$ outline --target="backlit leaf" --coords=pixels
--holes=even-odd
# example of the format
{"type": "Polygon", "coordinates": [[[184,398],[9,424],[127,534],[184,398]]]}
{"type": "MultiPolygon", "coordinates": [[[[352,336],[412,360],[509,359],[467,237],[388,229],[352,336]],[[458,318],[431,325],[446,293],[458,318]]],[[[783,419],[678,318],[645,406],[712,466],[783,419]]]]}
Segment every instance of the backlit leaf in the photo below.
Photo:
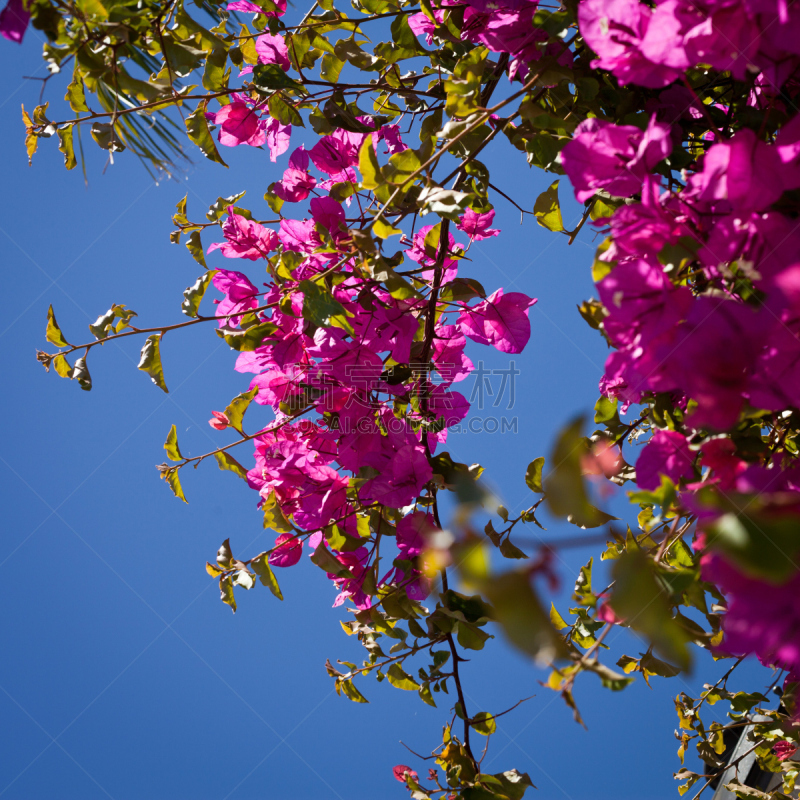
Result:
{"type": "Polygon", "coordinates": [[[183,461],[184,459],[179,448],[176,427],[173,423],[171,427],[166,440],[163,446],[169,459],[172,461],[183,461]]]}
{"type": "Polygon", "coordinates": [[[216,451],[214,455],[220,469],[226,471],[230,471],[246,481],[247,478],[247,470],[232,456],[226,451],[216,451]]]}
{"type": "Polygon", "coordinates": [[[50,305],[47,314],[46,340],[59,347],[68,347],[69,344],[64,337],[58,325],[54,314],[52,305],[50,305]]]}
{"type": "Polygon", "coordinates": [[[547,190],[539,195],[534,205],[534,213],[539,224],[549,230],[557,232],[564,230],[558,195],[558,190],[559,180],[556,180],[547,190]]]}
{"type": "Polygon", "coordinates": [[[164,380],[163,370],[160,353],[160,346],[161,334],[152,334],[147,338],[141,352],[138,369],[147,373],[151,378],[152,382],[166,393],[169,393],[164,380]]]}

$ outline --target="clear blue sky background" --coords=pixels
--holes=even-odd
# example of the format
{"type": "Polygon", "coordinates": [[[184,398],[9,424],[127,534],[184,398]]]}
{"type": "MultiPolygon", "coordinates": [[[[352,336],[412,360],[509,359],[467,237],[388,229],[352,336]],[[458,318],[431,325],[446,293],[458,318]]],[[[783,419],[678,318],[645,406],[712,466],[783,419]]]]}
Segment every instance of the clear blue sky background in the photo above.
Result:
{"type": "MultiPolygon", "coordinates": [[[[1,41],[0,134],[4,179],[0,248],[6,303],[0,330],[3,390],[0,455],[3,571],[2,658],[0,668],[0,797],[12,800],[236,798],[367,800],[408,796],[390,774],[394,763],[425,770],[399,743],[427,752],[436,744],[449,710],[425,707],[415,695],[361,680],[370,705],[356,705],[334,694],[324,659],[361,660],[362,649],[340,631],[332,586],[308,561],[280,574],[286,602],[280,603],[261,587],[240,598],[239,612],[233,616],[203,568],[226,536],[236,552],[249,556],[272,544],[260,524],[256,494],[210,462],[182,475],[189,506],[175,500],[153,467],[165,459],[161,444],[175,422],[184,454],[199,454],[230,440],[207,426],[209,415],[247,387],[248,377],[233,372],[234,355],[205,325],[165,336],[162,349],[169,395],[161,394],[136,367],[140,343],[110,344],[89,359],[95,387],[89,394],[36,364],[35,348],[44,348],[45,311],[51,302],[67,338],[84,340],[89,323],[116,301],[137,310],[141,326],[181,321],[181,293],[200,271],[185,249],[167,241],[174,204],[187,193],[190,218],[200,219],[215,197],[247,189],[250,208],[266,217],[263,193],[285,165],[252,148],[225,149],[229,170],[202,161],[189,169],[185,181],[155,184],[128,153],[102,175],[103,158],[89,146],[89,187],[85,189],[79,169],[67,174],[54,141],[43,141],[32,168],[26,164],[19,104],[35,106],[40,85],[20,76],[44,74],[37,34],[31,30],[23,48],[1,41]]],[[[651,692],[640,679],[624,693],[610,694],[587,675],[575,692],[589,730],[578,727],[558,696],[536,683],[547,676],[496,638],[463,669],[469,705],[497,713],[527,694],[537,696],[501,720],[486,763],[487,772],[516,767],[531,774],[541,800],[677,798],[673,697],[723,673],[725,664],[709,664],[692,679],[657,680],[651,692]]],[[[575,413],[592,409],[606,348],[578,316],[575,305],[593,293],[588,270],[593,248],[590,230],[573,245],[525,220],[498,198],[499,238],[474,246],[465,270],[491,290],[500,285],[538,297],[530,346],[520,358],[516,408],[520,433],[454,437],[448,448],[463,460],[480,462],[512,514],[531,504],[522,476],[530,459],[549,452],[554,431],[575,413]]],[[[496,183],[529,207],[550,178],[526,167],[520,154],[500,145],[487,158],[496,183]]],[[[592,552],[566,551],[560,564],[563,612],[578,567],[592,552]]],[[[613,655],[639,652],[638,642],[617,631],[610,638],[613,655]]],[[[475,344],[469,354],[493,367],[507,366],[508,360],[475,344]]],[[[547,536],[570,536],[578,530],[552,522],[547,536]]],[[[46,90],[60,100],[67,77],[57,77],[46,90]]],[[[767,675],[751,671],[751,689],[768,684],[767,675]]],[[[565,201],[568,226],[575,222],[576,206],[565,201]]],[[[725,721],[720,704],[707,721],[725,721]]]]}

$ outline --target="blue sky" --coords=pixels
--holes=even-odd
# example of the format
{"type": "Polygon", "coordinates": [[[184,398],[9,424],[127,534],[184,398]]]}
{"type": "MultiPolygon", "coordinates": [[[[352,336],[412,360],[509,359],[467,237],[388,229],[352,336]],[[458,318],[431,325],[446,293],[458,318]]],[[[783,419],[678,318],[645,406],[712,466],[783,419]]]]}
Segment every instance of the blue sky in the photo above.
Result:
{"type": "MultiPolygon", "coordinates": [[[[168,334],[161,345],[169,396],[159,392],[136,367],[140,343],[109,344],[89,360],[95,387],[89,394],[36,364],[50,302],[68,339],[89,336],[86,326],[115,302],[136,309],[140,325],[180,322],[181,293],[199,271],[184,247],[168,242],[175,203],[188,193],[189,217],[199,219],[216,197],[248,189],[244,204],[266,216],[263,192],[286,165],[248,147],[224,151],[231,169],[198,161],[181,181],[154,182],[127,153],[102,175],[103,157],[90,145],[88,189],[79,171],[65,172],[55,142],[45,141],[28,168],[18,105],[35,106],[40,85],[20,76],[44,74],[36,32],[30,31],[23,47],[0,41],[0,62],[6,82],[0,93],[0,132],[5,174],[0,250],[7,301],[0,327],[3,435],[0,445],[4,598],[0,671],[0,797],[78,799],[237,798],[367,800],[408,796],[390,772],[398,762],[425,769],[398,741],[422,753],[435,746],[449,711],[425,707],[417,697],[365,679],[359,685],[371,703],[359,706],[336,696],[323,666],[326,659],[361,660],[360,647],[342,634],[332,588],[320,571],[306,561],[279,574],[286,599],[282,604],[263,589],[241,596],[237,615],[219,602],[216,586],[203,569],[227,536],[237,552],[250,556],[272,544],[260,524],[255,495],[240,480],[208,463],[182,476],[189,506],[174,499],[153,467],[165,459],[161,445],[174,422],[185,455],[207,451],[230,439],[209,429],[208,417],[246,387],[248,378],[233,371],[235,356],[206,325],[168,334]]],[[[701,674],[610,694],[587,675],[575,692],[589,731],[577,726],[558,696],[536,683],[547,675],[510,650],[498,635],[463,668],[468,704],[475,710],[501,711],[525,695],[537,696],[501,720],[485,764],[489,772],[516,767],[531,774],[541,800],[677,798],[673,697],[721,674],[727,665],[706,663],[701,674]]],[[[463,273],[478,278],[488,290],[501,286],[540,298],[531,312],[532,339],[519,358],[515,408],[500,413],[518,419],[518,435],[462,434],[448,444],[455,457],[484,465],[487,477],[513,514],[533,501],[522,477],[529,460],[549,452],[554,432],[574,414],[592,409],[606,352],[601,340],[581,320],[574,306],[593,293],[589,272],[593,234],[586,230],[573,246],[531,223],[498,198],[496,225],[504,235],[473,247],[463,273]]],[[[495,183],[528,207],[551,179],[526,167],[519,153],[499,146],[487,158],[495,183]]],[[[562,611],[578,568],[592,551],[568,550],[560,561],[562,611]]],[[[639,653],[639,644],[622,632],[609,636],[613,656],[639,653]]],[[[474,345],[469,354],[492,368],[508,367],[508,358],[474,345]]],[[[569,537],[578,529],[550,522],[547,537],[569,537]]],[[[769,684],[767,674],[749,669],[750,689],[769,684]]],[[[46,92],[60,99],[67,76],[52,79],[46,92]]],[[[565,199],[565,222],[571,227],[577,207],[565,199]]],[[[708,720],[725,721],[719,705],[708,720]]]]}

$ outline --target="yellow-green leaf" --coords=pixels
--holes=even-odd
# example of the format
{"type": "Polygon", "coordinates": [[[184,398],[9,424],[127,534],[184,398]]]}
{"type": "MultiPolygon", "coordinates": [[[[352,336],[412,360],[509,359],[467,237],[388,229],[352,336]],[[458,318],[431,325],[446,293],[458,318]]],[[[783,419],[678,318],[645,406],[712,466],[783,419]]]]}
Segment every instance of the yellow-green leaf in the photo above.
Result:
{"type": "Polygon", "coordinates": [[[85,100],[84,83],[83,79],[79,72],[76,64],[72,79],[68,86],[64,99],[68,102],[71,108],[75,112],[88,112],[89,110],[85,100]]]}
{"type": "Polygon", "coordinates": [[[487,712],[479,712],[473,716],[471,726],[476,732],[484,736],[488,736],[496,732],[496,723],[494,717],[487,712]]]}
{"type": "Polygon", "coordinates": [[[558,195],[558,190],[559,180],[556,180],[547,190],[539,195],[534,205],[534,212],[538,223],[549,230],[557,232],[564,230],[558,195]]]}
{"type": "Polygon", "coordinates": [[[166,393],[169,393],[164,380],[163,370],[160,353],[160,334],[152,334],[147,339],[142,349],[138,369],[149,374],[153,383],[166,393]]]}
{"type": "Polygon", "coordinates": [[[176,427],[173,423],[169,432],[166,440],[163,446],[169,459],[172,461],[183,461],[184,459],[180,451],[177,436],[176,427]]]}
{"type": "Polygon", "coordinates": [[[72,368],[65,357],[60,353],[55,355],[52,363],[55,370],[58,375],[63,378],[72,378],[72,368]]]}
{"type": "Polygon", "coordinates": [[[582,459],[588,452],[588,440],[581,435],[583,419],[578,417],[560,432],[551,457],[551,462],[554,466],[543,482],[547,503],[551,511],[558,516],[566,516],[571,523],[583,528],[598,527],[616,518],[594,507],[589,501],[582,474],[582,459]]]}
{"type": "Polygon", "coordinates": [[[54,314],[52,305],[50,305],[47,314],[46,340],[59,347],[68,347],[69,344],[64,337],[58,325],[54,314]]]}
{"type": "Polygon", "coordinates": [[[208,561],[206,564],[206,572],[212,577],[216,577],[222,574],[222,570],[211,564],[208,561]]]}
{"type": "Polygon", "coordinates": [[[359,168],[362,178],[361,184],[364,189],[375,189],[383,182],[379,163],[373,146],[371,137],[366,137],[359,152],[359,168]]]}
{"type": "Polygon", "coordinates": [[[542,472],[545,461],[545,457],[539,457],[530,463],[526,471],[525,480],[527,486],[534,492],[539,493],[543,493],[542,478],[542,472]]]}
{"type": "Polygon", "coordinates": [[[220,578],[220,598],[225,604],[229,605],[235,614],[236,608],[236,604],[231,577],[226,575],[220,578]]]}
{"type": "Polygon", "coordinates": [[[351,701],[361,703],[367,703],[369,702],[354,685],[350,679],[337,681],[337,688],[340,688],[344,693],[351,701]]]}
{"type": "Polygon", "coordinates": [[[278,583],[268,562],[268,555],[264,553],[251,560],[250,565],[257,574],[262,585],[267,586],[270,590],[279,600],[283,600],[283,596],[278,583]]]}
{"type": "Polygon", "coordinates": [[[229,425],[239,432],[242,433],[242,427],[243,417],[253,399],[258,392],[258,388],[256,387],[247,392],[239,394],[229,403],[224,412],[229,422],[229,425]]]}
{"type": "Polygon", "coordinates": [[[246,481],[247,478],[247,470],[232,456],[226,451],[219,451],[214,454],[219,467],[221,470],[230,471],[246,481]]]}
{"type": "Polygon", "coordinates": [[[420,689],[419,685],[411,676],[404,672],[399,663],[395,662],[389,668],[386,674],[390,684],[399,689],[410,691],[420,689]]]}
{"type": "Polygon", "coordinates": [[[74,153],[73,144],[73,131],[74,125],[70,125],[58,130],[59,144],[59,150],[64,154],[65,166],[68,171],[76,167],[77,163],[74,153]]]}
{"type": "Polygon", "coordinates": [[[551,607],[549,616],[551,621],[553,625],[556,630],[562,630],[568,627],[567,624],[562,617],[555,607],[551,601],[551,607]]]}
{"type": "Polygon", "coordinates": [[[227,165],[220,156],[216,146],[211,135],[205,115],[205,104],[200,103],[192,114],[186,117],[185,123],[189,138],[201,151],[206,158],[221,164],[227,167],[227,165]]]}
{"type": "Polygon", "coordinates": [[[264,518],[263,527],[266,529],[271,529],[279,533],[286,533],[293,530],[292,526],[283,513],[273,491],[268,496],[263,502],[262,509],[264,513],[264,518]]]}
{"type": "Polygon", "coordinates": [[[164,477],[176,497],[182,500],[183,502],[188,503],[183,492],[177,468],[173,468],[164,472],[164,477]]]}
{"type": "Polygon", "coordinates": [[[210,283],[217,270],[213,269],[200,276],[194,284],[186,289],[183,293],[184,300],[181,306],[181,311],[186,315],[193,318],[197,317],[199,312],[199,306],[210,283]]]}
{"type": "Polygon", "coordinates": [[[324,543],[320,543],[314,552],[311,556],[311,561],[329,574],[333,574],[336,577],[352,579],[353,575],[348,568],[343,565],[326,547],[324,543]]]}

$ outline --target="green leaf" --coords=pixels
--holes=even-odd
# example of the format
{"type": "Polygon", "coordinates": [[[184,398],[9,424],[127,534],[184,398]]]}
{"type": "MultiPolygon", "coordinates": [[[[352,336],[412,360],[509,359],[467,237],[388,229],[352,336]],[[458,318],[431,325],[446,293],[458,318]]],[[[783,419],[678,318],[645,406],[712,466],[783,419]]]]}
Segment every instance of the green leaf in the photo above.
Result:
{"type": "Polygon", "coordinates": [[[399,663],[395,662],[389,668],[386,674],[390,684],[396,688],[409,691],[418,690],[420,686],[411,676],[404,672],[399,663]]]}
{"type": "Polygon", "coordinates": [[[419,695],[422,700],[427,704],[433,707],[437,707],[430,688],[430,684],[426,682],[426,683],[420,686],[419,691],[419,695]]]}
{"type": "Polygon", "coordinates": [[[323,80],[332,83],[336,83],[343,68],[345,62],[341,60],[334,54],[325,52],[323,55],[320,70],[320,75],[323,80]]]}
{"type": "Polygon", "coordinates": [[[483,592],[493,605],[495,618],[501,626],[506,636],[514,646],[545,664],[566,654],[566,648],[561,637],[555,630],[534,591],[527,573],[514,571],[494,576],[483,585],[483,592]]]}
{"type": "Polygon", "coordinates": [[[549,616],[552,623],[556,630],[562,630],[568,627],[567,624],[557,610],[551,601],[551,607],[549,616]]]}
{"type": "Polygon", "coordinates": [[[211,135],[205,114],[206,104],[200,103],[192,114],[186,117],[185,123],[189,139],[198,147],[206,158],[221,164],[227,167],[227,165],[220,156],[216,146],[211,135]]]}
{"type": "Polygon", "coordinates": [[[583,418],[577,418],[560,432],[551,457],[553,468],[543,483],[546,496],[546,501],[552,512],[558,516],[566,516],[570,522],[582,528],[591,528],[598,527],[616,518],[594,507],[589,501],[582,475],[582,458],[589,452],[587,439],[581,436],[583,418]]]}
{"type": "Polygon", "coordinates": [[[300,114],[293,104],[281,92],[277,92],[270,97],[268,103],[269,115],[283,124],[289,124],[299,127],[303,127],[304,123],[300,114]]]}
{"type": "Polygon", "coordinates": [[[273,530],[279,533],[287,533],[293,530],[291,523],[286,518],[275,496],[275,492],[271,492],[263,502],[262,509],[264,513],[263,524],[263,528],[273,530]]]}
{"type": "Polygon", "coordinates": [[[247,480],[247,470],[232,456],[226,451],[217,451],[214,454],[220,470],[232,472],[244,480],[247,480]]]}
{"type": "Polygon", "coordinates": [[[211,53],[207,54],[202,80],[203,87],[212,93],[227,88],[230,73],[229,69],[225,69],[228,57],[228,52],[225,46],[217,46],[212,49],[211,53]]]}
{"type": "Polygon", "coordinates": [[[534,205],[534,213],[539,224],[549,230],[557,232],[564,230],[558,195],[558,190],[559,180],[556,180],[547,190],[539,195],[534,205]]]}
{"type": "Polygon", "coordinates": [[[280,89],[294,89],[305,94],[305,91],[301,84],[289,77],[282,67],[277,64],[256,64],[253,69],[252,80],[255,88],[263,92],[267,92],[280,89]]]}
{"type": "Polygon", "coordinates": [[[365,139],[359,151],[359,163],[358,165],[362,178],[361,184],[364,189],[374,189],[385,182],[382,175],[380,166],[372,142],[372,138],[368,136],[365,139]]]}
{"type": "Polygon", "coordinates": [[[618,402],[617,398],[609,398],[605,396],[601,396],[595,404],[595,412],[594,419],[595,423],[601,423],[609,421],[613,419],[616,413],[618,402]]]}
{"type": "Polygon", "coordinates": [[[183,492],[177,468],[172,468],[165,471],[163,475],[175,496],[183,501],[183,502],[188,503],[183,492]]]}
{"type": "Polygon", "coordinates": [[[235,206],[238,201],[246,194],[246,190],[227,197],[218,197],[216,201],[209,207],[206,217],[210,222],[218,222],[224,214],[226,214],[229,206],[235,206]]]}
{"type": "Polygon", "coordinates": [[[326,547],[324,543],[320,543],[310,558],[312,562],[328,573],[337,577],[351,579],[354,577],[350,570],[341,563],[326,547]]]}
{"type": "Polygon", "coordinates": [[[258,576],[261,583],[268,588],[279,600],[283,600],[283,596],[276,578],[268,562],[268,555],[264,553],[251,560],[250,565],[258,576]]]}
{"type": "Polygon", "coordinates": [[[236,612],[236,604],[231,577],[227,575],[220,578],[219,584],[220,588],[220,600],[231,607],[232,612],[236,612]]]}
{"type": "Polygon", "coordinates": [[[421,214],[433,213],[456,222],[463,213],[469,204],[470,195],[465,193],[436,186],[426,187],[420,194],[416,204],[421,208],[421,214]]]}
{"type": "Polygon", "coordinates": [[[171,427],[166,440],[163,446],[169,459],[172,461],[181,461],[185,460],[180,451],[178,443],[176,427],[173,423],[171,427]]]}
{"type": "Polygon", "coordinates": [[[545,461],[545,457],[538,457],[528,465],[526,472],[525,479],[526,484],[530,490],[540,494],[544,492],[542,481],[542,472],[545,461]]]}
{"type": "Polygon", "coordinates": [[[304,294],[303,311],[303,317],[318,326],[327,327],[336,326],[344,329],[352,334],[353,330],[348,320],[344,307],[327,291],[311,280],[302,280],[297,287],[304,294]]]}
{"type": "Polygon", "coordinates": [[[125,146],[113,124],[107,123],[94,122],[91,127],[90,132],[92,137],[98,145],[103,149],[112,152],[120,152],[125,150],[125,146]]]}
{"type": "Polygon", "coordinates": [[[207,268],[200,232],[194,229],[189,235],[188,239],[185,246],[189,251],[192,256],[202,267],[207,268]]]}
{"type": "Polygon", "coordinates": [[[522,550],[514,545],[510,540],[510,538],[507,538],[502,541],[499,547],[500,552],[505,558],[516,559],[524,559],[529,557],[522,550]]]}
{"type": "Polygon", "coordinates": [[[257,386],[247,392],[242,393],[238,395],[229,403],[224,412],[229,421],[229,425],[234,428],[237,432],[242,433],[242,424],[244,415],[258,391],[257,386]]]}
{"type": "Polygon", "coordinates": [[[164,379],[160,353],[160,334],[152,334],[147,339],[142,349],[138,369],[144,371],[150,375],[152,382],[166,393],[168,392],[164,379]]]}
{"type": "Polygon", "coordinates": [[[59,149],[64,155],[65,166],[67,170],[71,170],[77,166],[77,162],[74,154],[73,143],[73,133],[74,125],[69,125],[58,130],[59,144],[59,149]]]}
{"type": "Polygon", "coordinates": [[[52,364],[57,374],[63,378],[73,378],[73,371],[64,355],[59,353],[54,356],[52,364]]]}
{"type": "Polygon", "coordinates": [[[471,727],[478,733],[485,736],[489,736],[496,732],[496,723],[494,717],[487,712],[479,712],[472,717],[471,727]]]}
{"type": "Polygon", "coordinates": [[[46,337],[47,341],[59,347],[66,347],[70,346],[64,337],[57,323],[54,313],[52,305],[50,305],[47,314],[46,337]]]}
{"type": "Polygon", "coordinates": [[[72,379],[77,380],[82,390],[90,391],[92,387],[92,381],[86,362],[86,357],[84,356],[76,360],[74,367],[71,374],[72,379]]]}
{"type": "Polygon", "coordinates": [[[107,19],[109,15],[108,11],[102,3],[98,0],[76,0],[76,6],[84,17],[96,17],[103,20],[107,19]]]}
{"type": "Polygon", "coordinates": [[[278,329],[274,323],[267,321],[245,329],[224,327],[226,328],[215,328],[217,335],[224,339],[227,344],[233,349],[241,352],[252,351],[261,346],[266,339],[278,329]]]}
{"type": "Polygon", "coordinates": [[[207,272],[198,278],[194,284],[186,289],[183,293],[184,300],[181,306],[181,311],[186,315],[193,318],[197,317],[199,313],[199,307],[211,281],[217,270],[213,269],[207,272]]]}
{"type": "Polygon", "coordinates": [[[687,644],[687,634],[672,617],[668,596],[664,588],[657,580],[651,562],[642,551],[628,551],[614,562],[612,573],[615,582],[610,599],[612,610],[630,627],[644,635],[666,659],[684,669],[689,667],[691,659],[687,644]]]}
{"type": "Polygon", "coordinates": [[[621,675],[600,662],[596,659],[588,659],[583,662],[584,668],[598,675],[604,688],[614,691],[621,691],[633,682],[635,678],[624,675],[621,675]]]}
{"type": "Polygon", "coordinates": [[[64,99],[68,102],[71,108],[75,112],[88,112],[89,110],[85,100],[84,85],[84,81],[80,74],[76,63],[72,79],[68,86],[64,99]]]}
{"type": "Polygon", "coordinates": [[[337,681],[337,687],[341,689],[347,698],[354,702],[363,703],[367,703],[369,702],[360,692],[355,686],[350,679],[337,681]]]}
{"type": "Polygon", "coordinates": [[[387,181],[392,184],[401,186],[406,183],[419,168],[421,165],[419,158],[414,150],[409,148],[401,152],[395,153],[391,155],[386,166],[381,170],[382,174],[387,181]]]}

